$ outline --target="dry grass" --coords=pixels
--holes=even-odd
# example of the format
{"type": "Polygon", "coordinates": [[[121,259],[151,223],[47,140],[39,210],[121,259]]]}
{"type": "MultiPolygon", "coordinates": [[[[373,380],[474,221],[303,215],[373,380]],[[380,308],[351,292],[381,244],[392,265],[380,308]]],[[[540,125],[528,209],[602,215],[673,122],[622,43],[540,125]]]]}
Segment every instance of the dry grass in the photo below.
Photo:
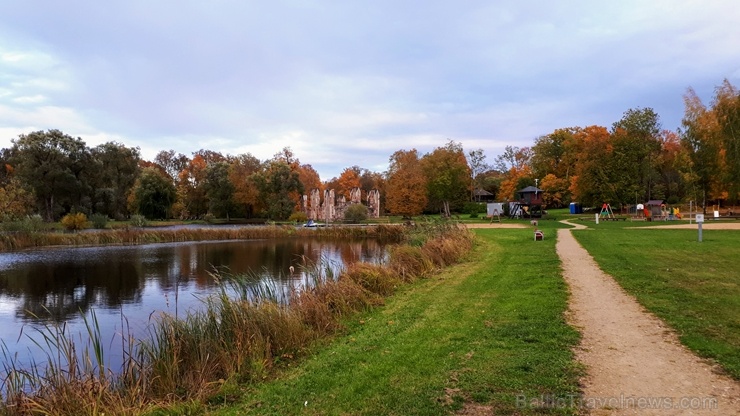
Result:
{"type": "Polygon", "coordinates": [[[315,229],[307,229],[284,225],[278,226],[213,227],[167,229],[147,228],[127,228],[89,232],[0,232],[0,251],[12,251],[45,246],[89,246],[112,245],[136,245],[141,244],[217,240],[260,239],[296,236],[301,237],[376,238],[386,241],[398,241],[402,238],[404,231],[403,227],[396,225],[378,225],[358,227],[330,227],[315,229]]]}

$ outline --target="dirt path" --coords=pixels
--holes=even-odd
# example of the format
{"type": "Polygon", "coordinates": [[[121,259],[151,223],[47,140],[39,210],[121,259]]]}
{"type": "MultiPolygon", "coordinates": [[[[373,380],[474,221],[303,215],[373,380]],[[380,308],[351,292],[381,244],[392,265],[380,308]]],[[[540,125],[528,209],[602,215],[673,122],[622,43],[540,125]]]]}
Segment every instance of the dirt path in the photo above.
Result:
{"type": "MultiPolygon", "coordinates": [[[[569,229],[559,229],[558,234],[557,251],[563,263],[565,279],[571,290],[569,318],[571,323],[580,329],[583,339],[576,353],[578,359],[586,368],[583,404],[595,415],[619,415],[626,414],[653,415],[740,415],[740,383],[716,373],[711,365],[701,360],[679,343],[675,334],[660,320],[645,311],[634,298],[626,294],[611,277],[600,270],[592,258],[574,239],[569,229]]],[[[571,224],[579,228],[586,228],[581,225],[571,224]]]]}

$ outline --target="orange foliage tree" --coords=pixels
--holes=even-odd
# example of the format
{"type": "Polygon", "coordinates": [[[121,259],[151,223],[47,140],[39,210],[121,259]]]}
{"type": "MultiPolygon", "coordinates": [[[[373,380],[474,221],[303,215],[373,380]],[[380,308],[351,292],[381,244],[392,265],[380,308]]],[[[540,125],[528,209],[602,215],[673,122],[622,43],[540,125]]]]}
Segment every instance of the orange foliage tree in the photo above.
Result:
{"type": "Polygon", "coordinates": [[[390,213],[407,217],[421,214],[427,202],[426,186],[427,182],[423,172],[417,150],[413,149],[409,151],[400,150],[395,152],[390,158],[386,186],[386,208],[390,213]]]}
{"type": "Polygon", "coordinates": [[[361,186],[360,177],[360,171],[361,169],[357,166],[352,166],[354,167],[345,168],[340,175],[336,183],[337,187],[335,190],[337,198],[340,195],[344,195],[348,201],[350,196],[350,191],[354,188],[358,188],[361,186]]]}

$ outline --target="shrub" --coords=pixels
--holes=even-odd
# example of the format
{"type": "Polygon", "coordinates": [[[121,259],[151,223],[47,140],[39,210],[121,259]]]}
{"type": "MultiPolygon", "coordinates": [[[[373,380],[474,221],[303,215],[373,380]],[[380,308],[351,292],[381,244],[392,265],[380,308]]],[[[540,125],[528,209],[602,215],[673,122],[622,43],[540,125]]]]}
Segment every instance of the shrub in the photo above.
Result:
{"type": "Polygon", "coordinates": [[[131,225],[135,227],[145,227],[148,223],[146,219],[143,215],[132,215],[130,221],[131,225]]]}
{"type": "Polygon", "coordinates": [[[352,204],[346,209],[345,213],[344,218],[347,223],[355,224],[363,222],[367,219],[368,215],[367,207],[362,204],[352,204]]]}
{"type": "Polygon", "coordinates": [[[299,223],[303,223],[307,221],[308,220],[307,215],[303,212],[293,212],[288,219],[289,221],[299,223]]]}
{"type": "Polygon", "coordinates": [[[487,212],[487,208],[485,203],[473,202],[466,202],[463,208],[463,213],[470,214],[471,218],[477,218],[477,215],[473,217],[474,214],[482,214],[487,212]]]}
{"type": "Polygon", "coordinates": [[[203,220],[208,223],[211,224],[212,224],[215,222],[216,218],[212,213],[208,213],[203,216],[203,220]]]}
{"type": "Polygon", "coordinates": [[[105,229],[107,226],[108,219],[107,215],[98,213],[91,215],[90,220],[94,229],[105,229]]]}
{"type": "Polygon", "coordinates": [[[44,229],[44,221],[40,214],[33,214],[35,215],[26,216],[23,220],[23,227],[24,231],[31,232],[38,232],[44,229]]]}
{"type": "Polygon", "coordinates": [[[21,220],[17,221],[8,220],[0,222],[0,230],[11,232],[21,232],[32,233],[42,231],[44,227],[44,222],[42,217],[37,214],[27,216],[21,220]]]}
{"type": "Polygon", "coordinates": [[[66,215],[61,219],[61,223],[64,228],[71,231],[76,231],[81,230],[87,227],[87,216],[83,213],[71,213],[66,215]]]}

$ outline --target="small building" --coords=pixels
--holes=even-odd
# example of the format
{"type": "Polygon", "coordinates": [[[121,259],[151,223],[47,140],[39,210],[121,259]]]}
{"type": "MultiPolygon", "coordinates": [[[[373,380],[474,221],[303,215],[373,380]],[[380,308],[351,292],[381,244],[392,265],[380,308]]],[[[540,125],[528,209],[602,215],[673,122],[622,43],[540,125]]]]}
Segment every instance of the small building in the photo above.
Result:
{"type": "Polygon", "coordinates": [[[543,205],[543,197],[544,191],[534,186],[529,186],[516,192],[519,197],[519,202],[530,205],[543,205]]]}
{"type": "Polygon", "coordinates": [[[487,203],[494,202],[495,198],[494,194],[481,188],[479,188],[474,191],[474,200],[478,202],[485,202],[487,203]]]}
{"type": "Polygon", "coordinates": [[[545,191],[533,186],[529,186],[516,192],[519,199],[517,201],[510,203],[510,217],[521,217],[538,218],[542,216],[543,195],[545,191]]]}

